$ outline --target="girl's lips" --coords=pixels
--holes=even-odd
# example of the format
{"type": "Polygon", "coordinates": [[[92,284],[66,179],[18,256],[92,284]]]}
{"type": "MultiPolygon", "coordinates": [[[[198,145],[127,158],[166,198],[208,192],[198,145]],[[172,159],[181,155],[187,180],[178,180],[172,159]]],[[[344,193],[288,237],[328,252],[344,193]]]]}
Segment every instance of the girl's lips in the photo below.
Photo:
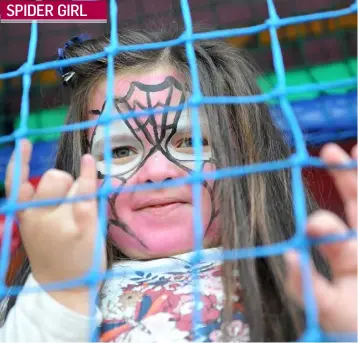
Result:
{"type": "Polygon", "coordinates": [[[174,204],[181,204],[188,203],[187,199],[182,198],[184,197],[176,196],[168,196],[163,194],[161,197],[160,195],[144,197],[136,198],[131,206],[133,211],[139,211],[144,210],[148,208],[160,208],[169,207],[174,204]]]}
{"type": "Polygon", "coordinates": [[[150,214],[157,215],[162,214],[160,215],[166,214],[181,207],[182,206],[184,206],[188,203],[178,202],[173,202],[169,203],[158,204],[147,206],[137,210],[137,212],[139,212],[143,214],[150,214]]]}

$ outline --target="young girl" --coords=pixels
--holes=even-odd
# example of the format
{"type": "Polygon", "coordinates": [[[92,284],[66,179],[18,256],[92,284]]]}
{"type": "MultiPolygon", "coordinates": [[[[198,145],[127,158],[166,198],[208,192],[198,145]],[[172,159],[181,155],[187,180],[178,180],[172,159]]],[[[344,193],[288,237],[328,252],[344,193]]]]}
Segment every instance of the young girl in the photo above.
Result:
{"type": "MultiPolygon", "coordinates": [[[[150,116],[112,121],[109,129],[112,159],[107,169],[104,162],[104,127],[100,125],[78,132],[66,132],[61,137],[56,167],[44,174],[36,191],[28,181],[31,146],[28,141],[22,142],[22,172],[19,202],[93,194],[107,175],[113,190],[108,199],[108,238],[99,261],[103,272],[109,268],[126,273],[98,285],[99,297],[97,320],[101,341],[134,342],[184,342],[196,339],[203,341],[294,341],[303,333],[305,326],[299,264],[296,252],[289,252],[285,258],[278,256],[221,262],[222,249],[230,250],[271,244],[290,239],[295,232],[290,170],[259,173],[215,181],[207,179],[202,185],[203,261],[194,267],[191,261],[193,246],[193,200],[191,184],[132,193],[122,191],[125,186],[174,180],[187,176],[194,170],[194,153],[192,144],[190,110],[184,109],[150,116]],[[194,268],[200,273],[202,324],[194,336],[191,318],[194,303],[191,274],[194,268]]],[[[18,214],[21,236],[28,258],[13,284],[31,287],[82,277],[91,267],[98,226],[97,200],[89,200],[69,204],[27,209],[18,214]]],[[[264,104],[231,104],[216,106],[208,104],[199,108],[203,148],[201,165],[204,172],[230,167],[287,159],[291,152],[273,123],[264,104]]],[[[110,105],[113,114],[184,104],[191,94],[189,66],[184,45],[164,49],[122,52],[115,57],[114,103],[110,105]]],[[[6,300],[3,312],[4,323],[0,331],[1,341],[88,341],[90,334],[89,289],[84,285],[73,289],[23,294],[6,300]]],[[[320,246],[313,250],[313,288],[318,306],[320,323],[323,329],[332,332],[357,332],[357,246],[354,240],[320,246]],[[331,276],[324,263],[329,261],[331,276]]],[[[221,41],[201,41],[194,44],[202,93],[207,96],[240,96],[258,94],[254,72],[237,50],[221,41]]],[[[76,65],[62,71],[64,82],[72,95],[67,124],[101,118],[105,104],[107,59],[103,58],[92,62],[76,65]]],[[[330,171],[345,204],[347,225],[331,212],[317,211],[308,192],[306,200],[309,217],[306,231],[312,237],[344,232],[357,226],[357,189],[356,170],[330,171]]],[[[74,39],[60,51],[60,58],[70,58],[101,52],[109,42],[108,36],[85,41],[74,39]]],[[[118,37],[122,46],[171,40],[179,36],[163,32],[120,31],[118,37]]],[[[334,143],[322,148],[321,158],[327,163],[344,163],[357,158],[357,149],[353,149],[351,158],[334,143]]],[[[9,163],[6,182],[9,195],[11,189],[13,162],[9,163]]]]}

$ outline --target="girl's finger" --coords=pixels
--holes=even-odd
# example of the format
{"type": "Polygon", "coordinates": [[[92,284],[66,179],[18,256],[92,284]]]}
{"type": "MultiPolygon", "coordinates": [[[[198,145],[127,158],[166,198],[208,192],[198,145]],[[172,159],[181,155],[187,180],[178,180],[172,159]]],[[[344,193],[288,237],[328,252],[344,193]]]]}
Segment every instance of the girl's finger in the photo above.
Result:
{"type": "MultiPolygon", "coordinates": [[[[55,169],[50,169],[43,175],[38,186],[33,200],[38,201],[65,198],[69,189],[70,189],[73,183],[73,179],[71,175],[63,171],[55,169]]],[[[53,209],[59,205],[53,205],[45,207],[53,209]]]]}
{"type": "MultiPolygon", "coordinates": [[[[346,215],[349,226],[356,228],[357,224],[357,174],[356,170],[330,170],[329,172],[343,201],[346,215]]],[[[350,156],[342,149],[338,145],[334,144],[328,144],[321,150],[321,157],[324,162],[328,164],[345,164],[351,161],[350,156]]]]}
{"type": "MultiPolygon", "coordinates": [[[[338,277],[342,275],[352,274],[357,272],[357,242],[354,238],[349,240],[326,244],[317,245],[319,250],[328,261],[331,267],[334,277],[338,277]]],[[[327,235],[343,234],[347,232],[347,226],[340,218],[333,213],[328,211],[320,210],[310,216],[307,223],[307,233],[309,237],[314,238],[323,237],[327,235]]]]}
{"type": "Polygon", "coordinates": [[[31,200],[32,195],[33,197],[34,190],[33,186],[28,181],[30,169],[29,167],[29,163],[31,159],[32,149],[31,143],[27,140],[22,140],[20,143],[20,166],[15,166],[15,151],[13,152],[6,170],[5,187],[8,198],[12,192],[14,168],[21,168],[20,183],[20,187],[18,197],[18,201],[22,202],[31,200]]]}
{"type": "MultiPolygon", "coordinates": [[[[91,155],[87,154],[82,157],[81,162],[81,169],[79,178],[78,178],[68,194],[68,197],[91,195],[94,195],[97,189],[97,173],[95,161],[91,155]]],[[[97,205],[96,198],[92,198],[94,199],[72,203],[74,219],[80,230],[84,230],[89,227],[93,227],[97,220],[97,205]]]]}
{"type": "MultiPolygon", "coordinates": [[[[347,332],[352,325],[348,323],[350,319],[348,314],[344,313],[340,313],[337,307],[345,305],[340,303],[342,303],[342,290],[337,288],[325,278],[318,273],[312,262],[311,262],[310,267],[311,283],[310,281],[309,286],[312,290],[317,305],[320,322],[324,329],[335,332],[342,329],[342,327],[347,326],[347,332]]],[[[302,285],[302,268],[300,264],[298,252],[291,251],[284,256],[287,268],[287,278],[286,289],[288,294],[301,308],[305,307],[303,286],[302,285]]]]}
{"type": "MultiPolygon", "coordinates": [[[[19,191],[18,197],[18,201],[19,203],[28,202],[32,200],[34,196],[35,192],[35,187],[29,182],[25,182],[21,184],[19,191]]],[[[19,213],[20,215],[20,212],[19,213]]]]}
{"type": "MultiPolygon", "coordinates": [[[[302,279],[302,266],[300,263],[299,256],[298,252],[294,251],[290,251],[284,255],[284,259],[286,264],[287,274],[287,282],[286,284],[288,293],[299,306],[304,307],[304,299],[302,279]]],[[[328,280],[321,276],[317,271],[312,262],[310,262],[311,277],[314,294],[316,298],[321,296],[321,293],[330,294],[331,290],[331,286],[328,280]]],[[[329,307],[326,303],[325,307],[329,307]]]]}

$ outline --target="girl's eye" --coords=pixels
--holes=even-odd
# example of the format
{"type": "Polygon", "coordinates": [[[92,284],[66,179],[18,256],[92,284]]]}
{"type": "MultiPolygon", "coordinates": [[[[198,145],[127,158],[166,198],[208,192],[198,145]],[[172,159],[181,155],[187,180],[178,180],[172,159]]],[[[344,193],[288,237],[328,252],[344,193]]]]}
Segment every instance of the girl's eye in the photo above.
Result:
{"type": "Polygon", "coordinates": [[[112,149],[112,163],[116,164],[117,165],[125,165],[132,162],[134,160],[135,160],[138,155],[138,153],[136,149],[130,146],[121,146],[123,147],[119,147],[112,149]]]}
{"type": "MultiPolygon", "coordinates": [[[[177,144],[177,148],[192,148],[193,146],[193,142],[191,137],[186,137],[184,138],[179,140],[177,144]]],[[[209,145],[208,140],[205,138],[202,139],[202,144],[204,147],[209,145]]]]}
{"type": "Polygon", "coordinates": [[[136,152],[134,148],[127,146],[123,147],[120,147],[112,149],[112,157],[115,159],[119,159],[126,158],[135,154],[136,154],[136,152]]]}

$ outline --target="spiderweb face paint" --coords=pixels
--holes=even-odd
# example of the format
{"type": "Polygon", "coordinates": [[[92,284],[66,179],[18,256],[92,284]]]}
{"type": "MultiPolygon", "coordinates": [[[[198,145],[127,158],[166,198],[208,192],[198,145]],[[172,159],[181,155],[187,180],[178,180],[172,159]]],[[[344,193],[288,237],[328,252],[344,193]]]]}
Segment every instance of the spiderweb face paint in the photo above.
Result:
{"type": "MultiPolygon", "coordinates": [[[[195,158],[191,135],[192,131],[190,113],[185,109],[174,112],[163,113],[159,121],[157,116],[148,116],[144,121],[141,117],[122,121],[116,121],[110,127],[110,135],[113,157],[109,172],[110,176],[119,176],[126,177],[137,168],[141,166],[154,153],[159,150],[170,160],[192,169],[195,158]],[[143,132],[145,139],[143,140],[138,136],[138,132],[143,132]],[[143,141],[147,141],[150,145],[148,150],[143,141]]],[[[130,111],[139,111],[147,109],[153,109],[168,106],[174,107],[173,101],[174,97],[178,103],[174,105],[184,104],[185,99],[181,84],[173,77],[167,77],[162,83],[155,85],[147,85],[137,82],[133,82],[126,96],[115,99],[115,106],[118,113],[126,113],[130,111]],[[166,92],[165,101],[156,101],[155,94],[166,92]],[[144,103],[137,101],[132,98],[143,98],[144,103]]],[[[91,150],[97,161],[97,167],[100,174],[105,175],[106,167],[103,159],[105,131],[104,127],[100,126],[96,128],[92,139],[91,150]]],[[[201,157],[202,162],[211,160],[211,152],[208,135],[209,131],[206,117],[201,114],[201,128],[203,139],[203,153],[201,157]]]]}
{"type": "MultiPolygon", "coordinates": [[[[137,204],[142,202],[143,197],[152,197],[153,194],[136,193],[131,195],[121,192],[123,187],[128,184],[162,181],[169,178],[184,177],[193,170],[195,157],[191,138],[192,134],[190,113],[186,109],[147,116],[112,122],[109,127],[112,156],[110,163],[109,174],[112,185],[118,189],[109,198],[109,215],[110,233],[122,251],[128,248],[146,251],[153,256],[157,253],[164,256],[173,252],[184,252],[192,249],[192,222],[191,185],[176,191],[166,190],[160,194],[163,199],[169,198],[184,203],[173,210],[162,212],[158,209],[151,211],[137,211],[137,204]],[[160,177],[152,175],[148,168],[158,167],[162,169],[160,177]],[[157,239],[153,241],[153,234],[157,239]],[[163,241],[162,245],[156,242],[163,241]]],[[[181,83],[174,76],[167,76],[159,82],[145,82],[135,79],[129,82],[126,93],[122,88],[114,102],[114,112],[123,113],[167,106],[174,107],[186,101],[181,83]]],[[[107,170],[103,157],[105,132],[104,127],[98,126],[88,135],[91,152],[96,160],[99,179],[103,178],[107,170]]],[[[218,213],[214,199],[214,183],[203,182],[203,200],[204,232],[208,233],[213,226],[218,213]]],[[[214,164],[212,158],[207,117],[201,112],[201,132],[203,140],[202,168],[210,170],[214,164]]],[[[92,116],[101,116],[105,104],[101,108],[91,107],[92,116]]]]}

